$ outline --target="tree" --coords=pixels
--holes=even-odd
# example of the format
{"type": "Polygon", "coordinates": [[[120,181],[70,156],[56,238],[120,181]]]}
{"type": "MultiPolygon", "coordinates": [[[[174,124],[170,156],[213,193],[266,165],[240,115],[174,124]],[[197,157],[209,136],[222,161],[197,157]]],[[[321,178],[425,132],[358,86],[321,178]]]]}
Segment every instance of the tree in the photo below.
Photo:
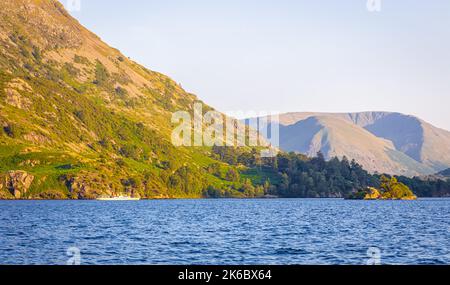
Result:
{"type": "Polygon", "coordinates": [[[281,176],[280,193],[281,195],[285,196],[289,196],[289,188],[290,184],[289,177],[286,173],[283,173],[281,176]]]}
{"type": "Polygon", "coordinates": [[[132,144],[129,144],[122,146],[119,151],[119,153],[123,156],[127,158],[131,158],[135,160],[140,160],[142,151],[138,146],[132,144]]]}
{"type": "Polygon", "coordinates": [[[42,58],[41,54],[41,50],[37,46],[33,46],[32,54],[35,59],[37,62],[41,62],[42,58]]]}
{"type": "Polygon", "coordinates": [[[15,124],[7,124],[3,129],[4,131],[9,137],[14,138],[20,138],[23,134],[24,136],[25,132],[24,128],[19,125],[15,124]]]}
{"type": "Polygon", "coordinates": [[[250,179],[245,179],[244,183],[241,188],[241,192],[243,192],[245,196],[250,197],[255,197],[255,188],[252,183],[250,179]]]}
{"type": "Polygon", "coordinates": [[[115,92],[119,98],[124,99],[126,99],[127,94],[128,94],[127,90],[119,86],[118,85],[115,89],[115,92]]]}
{"type": "Polygon", "coordinates": [[[98,85],[102,85],[107,82],[107,81],[110,76],[105,66],[99,61],[97,61],[96,66],[95,73],[95,77],[94,84],[98,85]]]}
{"type": "Polygon", "coordinates": [[[320,151],[319,150],[316,157],[311,160],[312,164],[317,167],[317,170],[323,170],[325,168],[326,162],[324,154],[320,151]]]}
{"type": "Polygon", "coordinates": [[[273,158],[273,170],[277,172],[278,172],[278,156],[277,156],[273,158]]]}
{"type": "Polygon", "coordinates": [[[271,187],[270,180],[268,179],[267,178],[264,184],[263,189],[265,194],[269,194],[271,187]]]}
{"type": "Polygon", "coordinates": [[[409,189],[409,187],[402,183],[398,182],[397,178],[393,176],[389,179],[389,178],[383,175],[382,175],[380,179],[381,181],[381,188],[383,192],[382,194],[383,198],[388,199],[398,199],[411,198],[415,198],[415,196],[413,192],[409,189]]]}

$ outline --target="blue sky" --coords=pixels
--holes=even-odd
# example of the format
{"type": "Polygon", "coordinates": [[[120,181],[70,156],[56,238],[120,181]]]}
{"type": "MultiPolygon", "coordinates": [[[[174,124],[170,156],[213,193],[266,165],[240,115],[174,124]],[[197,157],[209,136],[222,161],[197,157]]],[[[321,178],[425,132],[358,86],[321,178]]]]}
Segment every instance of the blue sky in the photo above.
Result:
{"type": "MultiPolygon", "coordinates": [[[[366,7],[367,0],[220,0],[128,0],[81,0],[81,10],[70,12],[84,25],[93,31],[109,44],[150,69],[165,73],[181,84],[188,91],[196,94],[207,103],[222,111],[311,111],[334,112],[378,111],[395,111],[416,115],[440,127],[450,129],[450,0],[381,0],[381,12],[369,12],[366,7]]],[[[71,0],[60,0],[64,4],[71,0]]]]}

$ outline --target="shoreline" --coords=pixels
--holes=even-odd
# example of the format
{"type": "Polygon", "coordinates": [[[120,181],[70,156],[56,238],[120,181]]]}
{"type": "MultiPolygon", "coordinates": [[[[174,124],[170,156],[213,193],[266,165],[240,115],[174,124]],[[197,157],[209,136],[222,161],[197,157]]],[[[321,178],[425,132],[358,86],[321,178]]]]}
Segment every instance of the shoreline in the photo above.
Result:
{"type": "Polygon", "coordinates": [[[107,202],[128,202],[151,201],[164,201],[162,200],[171,201],[184,200],[188,201],[193,200],[269,200],[267,201],[274,200],[332,200],[355,201],[364,201],[368,202],[379,201],[387,202],[391,201],[408,202],[421,200],[440,199],[450,199],[447,195],[443,197],[419,197],[415,200],[399,199],[356,199],[334,198],[281,198],[283,197],[275,198],[232,198],[234,197],[226,198],[142,198],[139,200],[132,200],[110,201],[105,201],[94,199],[0,199],[0,202],[5,201],[84,201],[107,202]]]}

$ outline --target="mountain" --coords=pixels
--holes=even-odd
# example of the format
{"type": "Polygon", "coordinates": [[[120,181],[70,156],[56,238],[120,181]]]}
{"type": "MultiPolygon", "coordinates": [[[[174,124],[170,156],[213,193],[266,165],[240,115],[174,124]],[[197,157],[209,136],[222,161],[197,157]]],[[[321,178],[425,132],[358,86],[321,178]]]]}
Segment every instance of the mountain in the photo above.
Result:
{"type": "Polygon", "coordinates": [[[447,169],[442,171],[437,174],[445,177],[450,178],[450,168],[447,169]]]}
{"type": "MultiPolygon", "coordinates": [[[[193,112],[193,104],[200,101],[196,96],[187,92],[177,83],[165,75],[144,68],[104,42],[67,13],[63,6],[56,0],[2,0],[0,4],[0,102],[0,198],[23,198],[82,199],[118,195],[124,193],[132,196],[153,198],[180,197],[201,197],[208,187],[225,188],[234,187],[231,191],[238,196],[239,182],[232,183],[219,175],[213,175],[206,170],[210,164],[218,164],[223,172],[234,167],[217,159],[209,148],[174,147],[171,142],[172,112],[179,111],[193,112]]],[[[203,103],[204,112],[213,109],[203,103]]]]}
{"type": "Polygon", "coordinates": [[[363,112],[361,113],[289,113],[280,115],[279,119],[280,125],[280,146],[281,150],[298,152],[313,156],[320,151],[329,159],[335,156],[341,157],[345,156],[356,160],[371,172],[376,172],[409,176],[431,174],[450,167],[450,132],[437,128],[426,122],[416,117],[398,113],[382,112],[363,112]]]}
{"type": "MultiPolygon", "coordinates": [[[[173,112],[181,111],[192,117],[195,103],[201,104],[205,113],[214,109],[183,89],[180,85],[168,77],[139,65],[86,29],[66,12],[63,6],[56,0],[2,0],[0,7],[0,199],[93,199],[98,197],[123,195],[146,198],[255,197],[266,195],[286,197],[342,197],[361,187],[378,187],[380,177],[368,174],[358,163],[335,159],[326,162],[323,157],[313,158],[298,154],[281,153],[275,158],[262,158],[258,147],[177,147],[172,144],[172,130],[179,125],[172,123],[173,112]]],[[[372,152],[367,164],[372,170],[404,167],[408,171],[424,172],[442,164],[436,145],[442,138],[444,132],[433,128],[423,131],[431,139],[424,141],[418,152],[413,136],[407,140],[380,138],[369,131],[372,126],[374,133],[383,131],[377,124],[384,116],[369,116],[337,115],[338,119],[331,119],[329,115],[320,114],[301,115],[301,120],[292,115],[283,117],[292,121],[283,126],[283,131],[298,128],[289,138],[291,147],[298,145],[306,153],[314,154],[316,150],[327,150],[328,155],[353,151],[364,163],[365,153],[372,152]],[[354,147],[343,144],[335,146],[354,135],[354,147]],[[419,162],[413,158],[414,154],[424,162],[419,162]],[[299,131],[303,136],[295,137],[299,131]]],[[[449,194],[448,185],[440,182],[409,180],[418,195],[436,196],[449,194]]],[[[231,120],[233,129],[243,129],[244,125],[222,114],[223,120],[231,120]]],[[[208,131],[211,126],[203,122],[199,127],[208,131]]],[[[396,132],[386,132],[385,137],[393,136],[396,132]]],[[[244,138],[249,139],[252,134],[247,132],[244,138]]]]}
{"type": "Polygon", "coordinates": [[[450,182],[450,168],[447,169],[434,174],[424,175],[416,177],[416,178],[421,180],[430,182],[431,181],[435,182],[440,181],[446,181],[450,182]]]}

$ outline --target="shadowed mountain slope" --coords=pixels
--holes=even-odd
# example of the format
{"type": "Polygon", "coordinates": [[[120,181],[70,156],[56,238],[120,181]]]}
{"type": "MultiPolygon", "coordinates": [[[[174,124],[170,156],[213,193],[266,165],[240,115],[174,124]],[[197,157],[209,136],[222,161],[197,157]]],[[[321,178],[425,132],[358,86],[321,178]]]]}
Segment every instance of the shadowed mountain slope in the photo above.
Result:
{"type": "Polygon", "coordinates": [[[309,155],[313,155],[319,151],[323,152],[327,158],[346,156],[351,159],[355,159],[367,169],[373,172],[382,172],[408,176],[430,174],[450,167],[450,132],[437,128],[426,122],[416,117],[398,113],[380,112],[346,113],[310,113],[289,113],[280,115],[280,145],[282,150],[299,152],[309,155]]]}

